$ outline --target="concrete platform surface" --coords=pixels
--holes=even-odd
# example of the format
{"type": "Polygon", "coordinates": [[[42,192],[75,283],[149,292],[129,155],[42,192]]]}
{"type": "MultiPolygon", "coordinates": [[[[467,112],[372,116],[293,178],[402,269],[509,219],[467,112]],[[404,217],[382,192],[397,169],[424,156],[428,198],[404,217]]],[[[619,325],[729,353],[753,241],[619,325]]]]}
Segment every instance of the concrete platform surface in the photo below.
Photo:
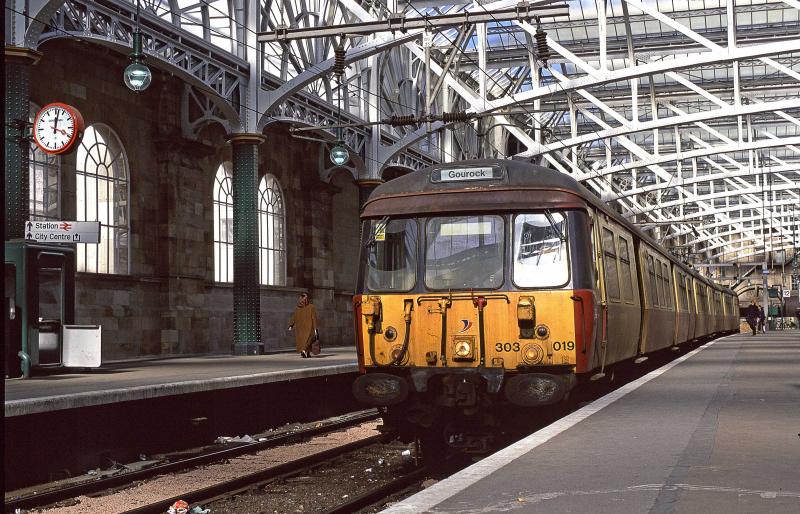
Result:
{"type": "Polygon", "coordinates": [[[357,359],[354,347],[331,347],[324,349],[320,355],[305,359],[294,353],[284,353],[255,356],[212,356],[181,358],[113,364],[84,373],[63,373],[26,379],[5,379],[5,417],[9,417],[172,395],[177,395],[345,373],[358,372],[357,359]]]}
{"type": "Polygon", "coordinates": [[[800,514],[800,331],[785,331],[754,336],[739,334],[714,341],[586,406],[572,414],[384,511],[388,513],[431,512],[486,513],[507,512],[586,513],[787,513],[800,514]]]}

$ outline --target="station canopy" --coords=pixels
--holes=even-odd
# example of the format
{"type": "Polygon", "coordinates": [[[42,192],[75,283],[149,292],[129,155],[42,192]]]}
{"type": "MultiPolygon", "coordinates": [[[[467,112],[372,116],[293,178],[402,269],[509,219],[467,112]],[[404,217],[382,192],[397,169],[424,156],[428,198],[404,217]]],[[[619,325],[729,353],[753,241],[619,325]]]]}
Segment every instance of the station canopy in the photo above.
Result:
{"type": "MultiPolygon", "coordinates": [[[[389,138],[394,148],[413,149],[436,162],[478,157],[523,158],[569,173],[682,258],[696,262],[785,262],[793,258],[800,233],[800,0],[554,0],[462,2],[458,0],[262,0],[254,7],[244,0],[142,0],[146,16],[157,17],[234,56],[247,57],[256,48],[264,85],[286,82],[314,72],[299,91],[316,96],[356,120],[372,122],[393,117],[462,112],[472,115],[469,121],[382,125],[370,144],[389,138]],[[343,76],[333,73],[330,64],[338,45],[349,53],[343,76]],[[258,37],[288,30],[305,30],[305,36],[262,41],[258,37]],[[355,51],[373,45],[382,49],[354,59],[355,51]],[[379,27],[370,33],[357,32],[356,26],[372,23],[379,27]],[[423,19],[426,28],[404,26],[423,19]],[[443,15],[453,15],[457,22],[441,21],[443,15]]],[[[366,166],[379,176],[389,164],[378,149],[364,151],[366,166]]]]}

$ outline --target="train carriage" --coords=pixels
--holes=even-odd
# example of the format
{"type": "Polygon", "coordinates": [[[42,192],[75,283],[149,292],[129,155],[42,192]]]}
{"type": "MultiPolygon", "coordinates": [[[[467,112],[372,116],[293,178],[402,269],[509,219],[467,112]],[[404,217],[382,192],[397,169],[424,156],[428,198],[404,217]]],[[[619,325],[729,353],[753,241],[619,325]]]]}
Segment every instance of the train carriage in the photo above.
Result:
{"type": "MultiPolygon", "coordinates": [[[[362,373],[352,388],[357,398],[367,404],[382,407],[386,424],[396,427],[407,437],[433,437],[460,450],[486,450],[505,412],[561,402],[577,384],[586,379],[602,377],[610,366],[646,359],[646,354],[723,331],[723,324],[715,322],[708,296],[712,287],[570,177],[521,161],[487,160],[454,163],[411,174],[380,185],[367,200],[362,215],[362,248],[354,307],[359,362],[362,373]]],[[[734,298],[730,292],[719,289],[717,294],[734,298]]]]}

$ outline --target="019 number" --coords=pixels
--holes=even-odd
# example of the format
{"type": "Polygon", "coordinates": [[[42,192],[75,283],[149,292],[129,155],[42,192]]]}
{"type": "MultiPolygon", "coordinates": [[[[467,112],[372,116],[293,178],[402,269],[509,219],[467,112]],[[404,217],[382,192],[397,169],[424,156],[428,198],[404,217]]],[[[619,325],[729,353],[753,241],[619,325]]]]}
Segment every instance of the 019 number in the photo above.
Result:
{"type": "Polygon", "coordinates": [[[520,344],[517,342],[512,343],[508,342],[506,343],[502,343],[498,342],[495,346],[496,352],[501,352],[520,351],[520,344]]]}
{"type": "Polygon", "coordinates": [[[553,344],[553,350],[556,351],[564,350],[571,351],[575,349],[575,343],[572,341],[567,341],[563,342],[555,341],[553,344]]]}

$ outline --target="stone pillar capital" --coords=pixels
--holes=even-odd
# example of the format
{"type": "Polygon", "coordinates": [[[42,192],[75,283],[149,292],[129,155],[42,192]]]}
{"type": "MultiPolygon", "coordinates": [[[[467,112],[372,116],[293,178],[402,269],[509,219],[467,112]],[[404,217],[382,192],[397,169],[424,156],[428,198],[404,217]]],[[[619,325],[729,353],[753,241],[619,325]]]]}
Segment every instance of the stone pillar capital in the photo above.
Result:
{"type": "Polygon", "coordinates": [[[370,178],[362,178],[355,181],[358,187],[359,191],[359,204],[362,210],[367,200],[374,189],[384,182],[380,179],[370,178]]]}
{"type": "Polygon", "coordinates": [[[231,145],[239,145],[243,144],[258,145],[266,141],[266,137],[262,134],[256,133],[236,133],[229,136],[227,140],[231,145]]]}
{"type": "Polygon", "coordinates": [[[381,179],[369,178],[362,178],[360,179],[356,179],[355,182],[359,187],[371,187],[373,188],[385,182],[381,179]]]}
{"type": "Polygon", "coordinates": [[[39,61],[43,54],[36,50],[30,48],[24,47],[11,46],[7,45],[5,48],[5,56],[6,62],[13,61],[23,64],[35,65],[39,61]]]}

